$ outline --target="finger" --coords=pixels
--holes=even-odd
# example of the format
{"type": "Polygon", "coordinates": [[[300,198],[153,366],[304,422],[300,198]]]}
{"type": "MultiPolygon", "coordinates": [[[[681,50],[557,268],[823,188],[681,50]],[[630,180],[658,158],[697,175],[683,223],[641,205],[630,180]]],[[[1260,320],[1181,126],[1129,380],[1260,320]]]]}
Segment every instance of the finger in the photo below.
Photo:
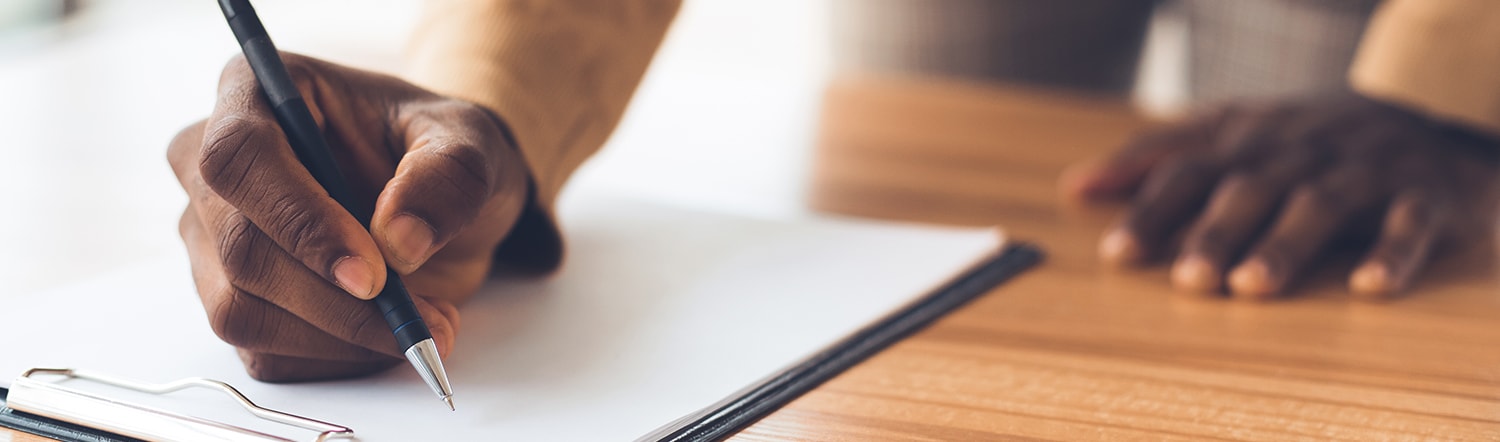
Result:
{"type": "MultiPolygon", "coordinates": [[[[256,298],[279,311],[250,310],[261,303],[250,301],[215,306],[221,308],[235,307],[248,310],[232,314],[215,310],[210,314],[233,318],[257,314],[267,316],[283,311],[306,322],[316,329],[346,342],[394,356],[400,356],[403,349],[396,349],[393,335],[373,304],[347,296],[300,264],[283,250],[273,244],[267,236],[231,207],[221,204],[218,211],[198,210],[220,220],[206,225],[207,236],[219,240],[208,244],[221,247],[204,253],[218,257],[223,266],[218,269],[229,284],[232,294],[256,298]]],[[[412,297],[418,310],[439,343],[445,339],[451,344],[454,327],[448,324],[458,316],[456,308],[442,308],[433,304],[445,302],[412,297]]],[[[280,348],[273,344],[267,344],[272,348],[280,348]]],[[[248,342],[254,338],[241,338],[248,342]]]]}
{"type": "Polygon", "coordinates": [[[446,358],[450,354],[456,343],[456,339],[460,318],[456,305],[443,299],[418,295],[414,295],[413,300],[419,314],[423,318],[438,349],[440,357],[446,358]]]}
{"type": "Polygon", "coordinates": [[[1381,193],[1377,185],[1376,172],[1371,168],[1355,164],[1334,170],[1317,182],[1300,186],[1290,194],[1286,204],[1272,228],[1254,247],[1244,260],[1230,274],[1228,280],[1232,293],[1239,298],[1262,299],[1280,293],[1297,273],[1311,265],[1314,258],[1335,236],[1339,228],[1347,225],[1355,216],[1376,206],[1381,193]]]}
{"type": "Polygon", "coordinates": [[[1150,131],[1131,140],[1128,144],[1106,159],[1074,165],[1063,172],[1059,180],[1059,186],[1064,195],[1072,198],[1094,200],[1125,198],[1134,193],[1143,183],[1153,168],[1175,154],[1205,148],[1212,144],[1215,131],[1233,110],[1227,108],[1178,124],[1174,124],[1150,131]]]}
{"type": "Polygon", "coordinates": [[[1317,158],[1307,150],[1295,150],[1259,171],[1232,175],[1219,184],[1203,213],[1188,231],[1171,274],[1174,285],[1180,289],[1206,293],[1219,291],[1223,284],[1224,275],[1232,261],[1238,256],[1275,212],[1278,204],[1294,180],[1310,172],[1317,167],[1317,158]]]}
{"type": "MultiPolygon", "coordinates": [[[[198,292],[215,334],[230,345],[257,352],[272,352],[284,355],[332,360],[353,361],[398,357],[392,342],[385,345],[388,349],[383,353],[338,337],[309,323],[298,315],[233,285],[221,262],[212,237],[203,226],[194,207],[190,207],[183,215],[179,228],[182,236],[190,251],[191,267],[198,292]]],[[[326,287],[320,294],[305,294],[309,297],[333,298],[342,301],[354,301],[312,275],[316,285],[326,287]]],[[[302,268],[293,261],[289,267],[302,268]]],[[[368,315],[379,316],[372,310],[368,315]]],[[[391,341],[387,332],[385,341],[391,341]]]]}
{"type": "MultiPolygon", "coordinates": [[[[401,357],[402,349],[396,348],[393,335],[371,304],[348,297],[297,263],[262,235],[257,238],[258,231],[241,218],[238,229],[246,230],[249,244],[233,248],[232,259],[218,258],[225,254],[213,248],[217,243],[197,218],[198,211],[190,209],[184,216],[182,233],[192,252],[193,267],[199,293],[217,335],[230,344],[256,352],[318,359],[359,361],[383,357],[401,357]],[[249,271],[242,273],[228,272],[221,262],[247,262],[252,259],[260,261],[236,267],[249,271]]],[[[456,306],[444,300],[413,296],[414,303],[443,355],[451,349],[455,340],[459,315],[456,306]]]]}
{"type": "Polygon", "coordinates": [[[365,361],[340,361],[263,353],[239,348],[238,353],[249,375],[259,381],[275,383],[304,382],[350,378],[364,376],[383,371],[401,363],[401,359],[385,359],[365,361]]]}
{"type": "Polygon", "coordinates": [[[1182,250],[1172,268],[1171,277],[1173,284],[1180,289],[1206,293],[1218,291],[1222,287],[1223,274],[1230,262],[1256,232],[1273,211],[1282,191],[1277,184],[1246,176],[1236,176],[1225,180],[1217,189],[1202,217],[1197,220],[1184,239],[1182,250]]]}
{"type": "Polygon", "coordinates": [[[1407,191],[1395,198],[1388,211],[1375,246],[1351,275],[1349,282],[1351,293],[1367,299],[1377,299],[1397,293],[1410,285],[1415,276],[1427,262],[1431,251],[1451,219],[1451,208],[1445,201],[1432,197],[1428,193],[1419,191],[1407,191]]]}
{"type": "Polygon", "coordinates": [[[360,223],[324,191],[297,159],[270,110],[261,98],[253,75],[241,60],[227,68],[222,79],[219,102],[205,125],[202,148],[198,155],[198,173],[212,192],[237,208],[280,246],[317,274],[358,298],[371,299],[385,282],[384,263],[379,249],[360,223]]]}
{"type": "Polygon", "coordinates": [[[1153,258],[1165,250],[1172,233],[1186,222],[1205,200],[1220,172],[1220,168],[1202,156],[1184,154],[1154,170],[1136,198],[1135,202],[1120,223],[1108,231],[1100,242],[1099,253],[1105,261],[1114,264],[1136,264],[1153,258]]]}
{"type": "MultiPolygon", "coordinates": [[[[477,106],[457,101],[447,101],[404,110],[403,125],[408,151],[401,160],[394,176],[387,184],[377,200],[372,229],[391,265],[403,274],[410,274],[483,215],[498,210],[518,215],[525,202],[526,175],[517,154],[500,130],[497,121],[477,106]],[[495,200],[496,193],[515,197],[495,200]]],[[[475,226],[489,234],[471,238],[477,241],[460,244],[481,256],[491,255],[516,217],[512,216],[500,225],[475,226]]]]}

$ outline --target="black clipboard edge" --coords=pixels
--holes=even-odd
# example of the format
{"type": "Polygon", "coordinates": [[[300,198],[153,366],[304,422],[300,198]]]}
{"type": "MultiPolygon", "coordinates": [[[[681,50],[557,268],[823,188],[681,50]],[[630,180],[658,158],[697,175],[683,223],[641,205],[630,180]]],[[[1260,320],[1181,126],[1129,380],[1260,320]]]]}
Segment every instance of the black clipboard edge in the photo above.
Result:
{"type": "Polygon", "coordinates": [[[9,390],[0,386],[0,429],[7,429],[66,442],[142,442],[137,439],[126,437],[71,423],[40,416],[36,416],[10,409],[5,405],[9,390]]]}
{"type": "Polygon", "coordinates": [[[700,413],[686,417],[669,426],[677,429],[655,439],[662,442],[715,441],[730,436],[873,355],[924,328],[943,316],[986,293],[1041,262],[1045,255],[1041,249],[1028,243],[1007,243],[999,252],[902,309],[870,325],[799,363],[736,394],[732,398],[700,413]]]}

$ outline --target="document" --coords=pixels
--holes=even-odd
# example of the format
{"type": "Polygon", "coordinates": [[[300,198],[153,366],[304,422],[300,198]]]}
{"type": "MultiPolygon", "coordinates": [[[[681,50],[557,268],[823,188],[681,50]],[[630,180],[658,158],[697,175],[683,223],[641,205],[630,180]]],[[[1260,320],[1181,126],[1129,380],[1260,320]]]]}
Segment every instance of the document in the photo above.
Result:
{"type": "Polygon", "coordinates": [[[449,411],[405,363],[371,378],[296,384],[262,384],[246,376],[232,348],[213,336],[195,293],[186,256],[142,264],[95,279],[40,293],[0,295],[7,334],[0,355],[0,386],[29,367],[83,368],[154,383],[189,377],[207,377],[231,383],[260,405],[351,427],[363,441],[456,440],[593,441],[632,440],[719,401],[901,307],[997,250],[1003,238],[997,230],[944,228],[835,219],[771,220],[705,212],[619,197],[565,197],[560,212],[568,248],[565,267],[549,277],[495,279],[461,309],[462,322],[456,347],[447,363],[458,411],[449,411]]]}

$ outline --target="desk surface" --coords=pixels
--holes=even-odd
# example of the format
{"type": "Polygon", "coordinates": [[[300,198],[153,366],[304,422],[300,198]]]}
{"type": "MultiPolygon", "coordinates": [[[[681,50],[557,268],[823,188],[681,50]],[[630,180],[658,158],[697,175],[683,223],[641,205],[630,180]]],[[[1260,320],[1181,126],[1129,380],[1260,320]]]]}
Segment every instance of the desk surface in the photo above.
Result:
{"type": "Polygon", "coordinates": [[[1442,260],[1430,268],[1411,295],[1383,303],[1352,301],[1340,283],[1353,259],[1330,258],[1330,265],[1310,277],[1295,297],[1278,302],[1252,303],[1173,292],[1163,269],[1121,270],[1102,268],[1094,258],[1095,242],[1112,211],[1067,207],[1056,199],[1052,181],[1067,163],[1108,150],[1142,124],[1123,104],[1084,98],[1064,98],[1041,102],[1032,94],[970,86],[895,80],[845,79],[830,88],[813,183],[812,203],[817,209],[834,213],[961,224],[1001,224],[1016,238],[1037,242],[1049,251],[1048,262],[813,391],[738,435],[735,440],[987,440],[1000,438],[1079,440],[1259,440],[1490,439],[1500,433],[1500,322],[1500,293],[1488,253],[1470,252],[1442,260]]]}

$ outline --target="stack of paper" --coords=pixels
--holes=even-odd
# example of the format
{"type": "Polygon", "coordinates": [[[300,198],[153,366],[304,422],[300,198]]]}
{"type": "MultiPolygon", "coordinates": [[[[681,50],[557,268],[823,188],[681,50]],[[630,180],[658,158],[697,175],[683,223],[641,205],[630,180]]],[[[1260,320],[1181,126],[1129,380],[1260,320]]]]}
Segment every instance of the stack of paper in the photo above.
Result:
{"type": "Polygon", "coordinates": [[[202,375],[232,383],[262,405],[349,426],[366,441],[447,440],[482,437],[486,440],[630,440],[711,404],[833,342],[906,303],[996,250],[1001,240],[997,231],[949,229],[831,220],[786,222],[698,212],[617,198],[571,198],[561,209],[569,246],[568,260],[562,272],[547,278],[494,281],[464,307],[458,344],[447,365],[456,393],[457,412],[449,412],[406,365],[374,377],[337,382],[279,385],[256,383],[244,374],[234,351],[211,333],[195,294],[185,257],[145,265],[57,290],[5,298],[3,307],[8,333],[0,359],[0,385],[30,366],[86,368],[150,382],[202,375]]]}

